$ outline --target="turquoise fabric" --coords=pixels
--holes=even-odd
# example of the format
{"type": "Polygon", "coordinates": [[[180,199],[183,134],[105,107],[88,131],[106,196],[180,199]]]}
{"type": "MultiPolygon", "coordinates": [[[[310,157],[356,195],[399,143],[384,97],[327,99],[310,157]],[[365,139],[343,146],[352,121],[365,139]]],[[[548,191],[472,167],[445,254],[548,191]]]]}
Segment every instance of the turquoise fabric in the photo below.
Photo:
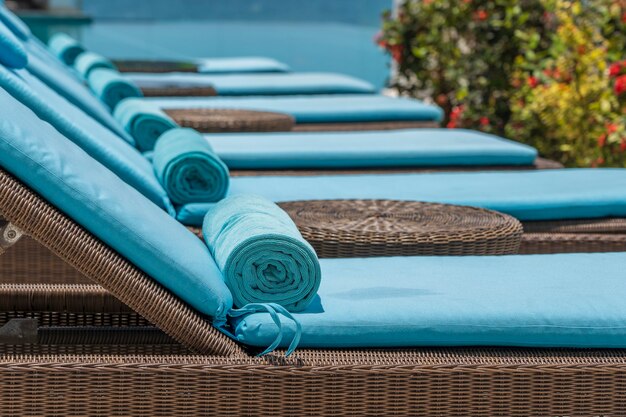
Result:
{"type": "Polygon", "coordinates": [[[0,64],[13,68],[24,68],[28,62],[28,56],[26,51],[23,46],[22,42],[14,35],[12,31],[7,28],[4,24],[0,24],[0,64]]]}
{"type": "Polygon", "coordinates": [[[0,3],[0,22],[7,26],[8,29],[18,38],[23,41],[28,40],[31,36],[31,32],[27,25],[22,21],[14,14],[11,11],[7,9],[5,5],[0,3]]]}
{"type": "Polygon", "coordinates": [[[3,110],[0,120],[0,165],[86,229],[201,313],[212,317],[217,326],[223,324],[232,305],[232,298],[206,245],[192,233],[145,197],[91,157],[76,145],[64,137],[49,124],[41,122],[34,113],[0,88],[0,106],[3,110]]]}
{"type": "Polygon", "coordinates": [[[207,141],[198,133],[191,129],[178,128],[170,130],[163,134],[156,144],[152,161],[156,175],[168,194],[172,202],[179,204],[185,204],[195,202],[215,202],[221,200],[226,195],[229,185],[229,172],[226,166],[213,151],[207,141]]]}
{"type": "MultiPolygon", "coordinates": [[[[229,195],[247,194],[251,193],[263,196],[275,202],[322,199],[389,199],[438,202],[483,207],[507,213],[521,220],[541,220],[612,217],[626,217],[626,169],[564,169],[512,172],[461,172],[455,173],[295,176],[232,177],[229,195]]],[[[177,217],[183,224],[200,225],[204,215],[210,208],[211,204],[193,204],[180,208],[177,217]]]]}
{"type": "Polygon", "coordinates": [[[116,69],[113,63],[109,60],[101,55],[91,52],[84,52],[77,57],[73,66],[82,78],[87,79],[92,70],[97,68],[101,68],[116,69]]]}
{"type": "Polygon", "coordinates": [[[314,94],[371,94],[376,92],[375,87],[369,83],[346,75],[327,73],[276,73],[254,74],[234,74],[220,75],[189,73],[169,73],[165,74],[143,73],[126,73],[125,75],[141,88],[194,87],[214,87],[219,96],[281,95],[314,94]]]}
{"type": "Polygon", "coordinates": [[[251,303],[275,303],[283,306],[289,311],[301,311],[307,308],[316,296],[321,280],[321,272],[316,253],[309,243],[303,238],[288,214],[273,203],[261,197],[250,195],[240,195],[221,200],[205,217],[202,229],[205,241],[224,277],[226,284],[232,293],[235,306],[242,307],[251,303]]]}
{"type": "MultiPolygon", "coordinates": [[[[599,254],[576,254],[478,257],[410,257],[355,259],[320,259],[323,278],[319,291],[319,302],[311,304],[308,309],[293,316],[302,325],[301,347],[347,348],[352,347],[468,346],[510,346],[600,348],[626,348],[626,281],[624,277],[625,253],[599,254]]],[[[236,323],[236,337],[245,344],[265,346],[274,339],[277,329],[266,313],[247,315],[236,323]]],[[[294,323],[283,319],[283,347],[294,335],[294,323]]]]}
{"type": "Polygon", "coordinates": [[[72,66],[79,55],[85,51],[85,49],[78,41],[64,33],[57,33],[51,37],[48,44],[51,52],[67,65],[72,66]]]}
{"type": "Polygon", "coordinates": [[[244,73],[279,72],[289,72],[290,68],[285,64],[270,58],[260,57],[235,57],[231,58],[208,58],[196,59],[195,62],[198,68],[198,72],[207,74],[244,73]]]}
{"type": "Polygon", "coordinates": [[[137,148],[143,152],[152,151],[157,140],[165,131],[178,127],[178,126],[170,117],[157,107],[143,99],[129,98],[120,102],[116,107],[113,114],[115,118],[124,129],[135,139],[137,148]]]}
{"type": "Polygon", "coordinates": [[[109,110],[79,79],[77,75],[53,56],[36,39],[32,39],[25,43],[29,56],[28,71],[70,102],[84,111],[105,126],[110,130],[130,143],[135,143],[130,136],[114,119],[109,110]]]}
{"type": "Polygon", "coordinates": [[[413,129],[409,130],[362,132],[271,133],[219,134],[209,134],[205,137],[222,160],[232,169],[269,169],[324,168],[429,166],[455,166],[532,165],[537,156],[537,151],[531,147],[494,136],[473,131],[457,129],[413,129]]]}
{"type": "Polygon", "coordinates": [[[87,79],[89,86],[96,96],[112,110],[124,99],[131,97],[142,97],[143,95],[140,89],[120,73],[115,70],[104,68],[98,68],[91,71],[87,79]]]}
{"type": "Polygon", "coordinates": [[[52,53],[64,63],[70,66],[74,65],[74,62],[79,55],[85,52],[85,48],[75,39],[64,33],[55,33],[48,42],[48,47],[52,53]]]}
{"type": "Polygon", "coordinates": [[[166,192],[155,177],[151,164],[147,161],[130,145],[63,98],[25,70],[13,71],[0,67],[0,87],[35,112],[39,118],[48,122],[66,137],[73,141],[94,158],[106,166],[126,182],[133,186],[157,205],[174,214],[173,208],[166,192]]]}
{"type": "Polygon", "coordinates": [[[414,99],[396,98],[374,95],[345,95],[340,96],[312,96],[290,97],[256,97],[246,98],[242,97],[176,98],[146,98],[162,109],[189,108],[244,109],[262,111],[270,111],[291,114],[298,123],[338,123],[388,121],[440,121],[444,114],[438,106],[429,105],[414,99]]]}

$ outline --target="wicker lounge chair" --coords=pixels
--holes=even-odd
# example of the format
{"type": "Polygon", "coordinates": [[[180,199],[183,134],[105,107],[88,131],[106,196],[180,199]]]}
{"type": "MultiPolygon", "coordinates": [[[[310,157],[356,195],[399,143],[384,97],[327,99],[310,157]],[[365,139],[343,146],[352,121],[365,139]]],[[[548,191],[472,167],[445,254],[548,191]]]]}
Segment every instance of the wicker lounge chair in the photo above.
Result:
{"type": "MultiPolygon", "coordinates": [[[[6,173],[0,172],[0,214],[25,233],[109,291],[115,299],[94,287],[57,287],[57,297],[49,286],[1,285],[5,320],[16,317],[40,317],[39,344],[1,344],[0,368],[4,410],[19,415],[96,414],[101,415],[126,414],[224,415],[228,414],[319,415],[556,415],[622,415],[626,410],[626,400],[620,388],[626,373],[625,350],[477,348],[432,348],[389,350],[299,350],[294,357],[284,358],[280,352],[259,358],[250,355],[234,342],[211,327],[205,319],[6,173]],[[79,340],[80,329],[68,328],[63,339],[61,325],[90,325],[92,338],[103,332],[117,337],[119,344],[82,337],[82,345],[72,345],[70,339],[79,340]],[[147,322],[153,323],[177,342],[154,332],[147,322]],[[124,337],[110,334],[125,333],[137,332],[124,343],[124,337]],[[145,344],[137,343],[137,335],[143,332],[145,344]],[[65,311],[42,311],[42,305],[65,311]],[[45,345],[56,336],[59,342],[45,345]]],[[[11,323],[21,337],[35,337],[32,320],[11,323]]]]}

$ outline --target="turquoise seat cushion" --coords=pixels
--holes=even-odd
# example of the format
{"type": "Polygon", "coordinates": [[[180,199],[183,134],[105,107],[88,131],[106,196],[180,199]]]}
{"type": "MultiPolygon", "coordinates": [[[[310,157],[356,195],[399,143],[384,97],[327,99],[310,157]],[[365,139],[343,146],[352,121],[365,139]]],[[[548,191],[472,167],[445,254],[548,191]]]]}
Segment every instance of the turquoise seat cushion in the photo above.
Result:
{"type": "Polygon", "coordinates": [[[165,191],[156,178],[151,165],[136,149],[75,106],[59,95],[25,70],[12,71],[0,66],[0,86],[38,115],[38,117],[54,126],[58,131],[78,145],[91,156],[106,166],[121,178],[141,192],[156,204],[173,214],[173,207],[165,191]]]}
{"type": "Polygon", "coordinates": [[[209,108],[224,109],[241,109],[277,112],[293,115],[298,123],[345,123],[395,121],[440,121],[444,114],[438,106],[429,105],[414,99],[396,98],[374,95],[344,95],[340,96],[308,96],[286,97],[257,97],[245,98],[241,97],[177,98],[154,98],[148,99],[163,109],[209,108]]]}
{"type": "Polygon", "coordinates": [[[110,113],[110,110],[85,86],[76,73],[71,72],[70,68],[65,66],[51,55],[35,38],[25,43],[26,48],[29,54],[29,61],[27,69],[38,78],[59,94],[78,107],[112,131],[130,143],[135,143],[130,136],[116,121],[110,113]]]}
{"type": "Polygon", "coordinates": [[[229,171],[226,166],[214,152],[208,143],[199,133],[192,129],[178,128],[165,132],[159,139],[155,148],[153,159],[154,172],[173,202],[180,204],[195,202],[217,202],[224,198],[229,186],[229,171]]]}
{"type": "Polygon", "coordinates": [[[290,68],[285,64],[270,58],[260,57],[234,57],[230,58],[206,58],[196,59],[195,62],[198,68],[198,72],[209,74],[248,73],[281,72],[289,72],[290,68]]]}
{"type": "Polygon", "coordinates": [[[284,307],[289,311],[302,311],[315,299],[321,280],[321,274],[318,258],[313,248],[302,236],[290,216],[275,204],[261,197],[253,195],[241,195],[222,200],[206,215],[202,229],[204,238],[216,261],[233,296],[235,306],[240,308],[252,303],[275,303],[284,307]]]}
{"type": "Polygon", "coordinates": [[[156,106],[146,100],[138,98],[127,98],[119,103],[115,108],[113,115],[120,125],[132,136],[136,143],[136,147],[143,152],[152,151],[159,137],[165,132],[178,126],[168,115],[156,106]]]}
{"type": "MultiPolygon", "coordinates": [[[[276,202],[323,199],[388,199],[438,202],[483,207],[507,213],[525,221],[585,218],[626,217],[626,169],[563,169],[511,172],[459,172],[455,173],[295,176],[232,177],[229,195],[255,193],[276,202]]],[[[211,205],[196,204],[180,207],[178,214],[178,219],[186,224],[201,224],[204,215],[211,205]]]]}
{"type": "Polygon", "coordinates": [[[12,68],[24,68],[28,62],[28,56],[26,50],[25,50],[21,40],[4,24],[0,22],[0,64],[12,68]]]}
{"type": "Polygon", "coordinates": [[[87,79],[92,70],[97,68],[101,68],[116,69],[113,63],[108,59],[101,55],[89,51],[81,54],[75,59],[74,67],[79,74],[82,78],[87,79]]]}
{"type": "Polygon", "coordinates": [[[376,92],[374,86],[367,82],[346,75],[327,73],[273,73],[251,74],[230,74],[222,75],[187,73],[127,73],[126,76],[141,88],[164,88],[177,87],[181,88],[196,87],[214,87],[218,95],[229,96],[274,95],[323,94],[371,94],[376,92]]]}
{"type": "Polygon", "coordinates": [[[532,165],[537,156],[536,150],[528,146],[494,136],[473,131],[457,129],[413,129],[407,130],[360,132],[271,133],[263,134],[209,134],[205,136],[215,151],[230,168],[239,169],[340,168],[419,166],[429,167],[436,166],[455,166],[532,165]]]}
{"type": "MultiPolygon", "coordinates": [[[[575,254],[481,257],[412,257],[355,259],[320,259],[323,278],[319,291],[319,302],[294,316],[302,325],[301,347],[317,348],[443,346],[511,346],[593,348],[626,348],[626,281],[623,276],[626,253],[607,254],[575,254]]],[[[235,322],[237,339],[249,345],[266,346],[274,339],[277,329],[267,314],[255,313],[235,322]]],[[[283,320],[283,348],[293,336],[294,326],[290,320],[283,320]]]]}
{"type": "Polygon", "coordinates": [[[91,157],[79,147],[64,137],[49,124],[41,121],[33,112],[2,89],[0,89],[0,106],[3,110],[0,120],[0,165],[52,204],[198,311],[213,318],[218,324],[224,322],[227,312],[232,308],[232,297],[206,245],[192,233],[145,197],[91,157]]]}
{"type": "Polygon", "coordinates": [[[5,25],[6,25],[9,30],[11,30],[14,35],[21,40],[26,40],[30,38],[31,32],[27,25],[22,21],[14,14],[9,10],[8,10],[4,4],[0,3],[0,22],[5,25]]]}
{"type": "Polygon", "coordinates": [[[85,48],[75,39],[64,33],[55,33],[50,39],[48,44],[51,52],[67,65],[72,66],[77,58],[81,53],[85,52],[85,48]]]}
{"type": "Polygon", "coordinates": [[[131,81],[117,71],[107,68],[97,68],[91,71],[87,79],[88,85],[98,98],[112,110],[123,100],[130,97],[142,97],[143,95],[140,89],[131,81]]]}

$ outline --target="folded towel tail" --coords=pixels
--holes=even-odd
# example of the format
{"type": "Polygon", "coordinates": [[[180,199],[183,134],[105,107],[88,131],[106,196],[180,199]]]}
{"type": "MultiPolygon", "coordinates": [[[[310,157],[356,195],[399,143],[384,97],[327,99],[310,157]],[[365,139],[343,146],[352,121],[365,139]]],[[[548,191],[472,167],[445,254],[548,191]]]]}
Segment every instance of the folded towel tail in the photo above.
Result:
{"type": "Polygon", "coordinates": [[[213,151],[206,139],[194,130],[178,128],[165,132],[159,139],[155,147],[153,157],[153,166],[157,177],[173,202],[177,204],[185,204],[195,202],[213,202],[221,200],[227,193],[229,185],[229,172],[227,167],[213,151]]]}
{"type": "Polygon", "coordinates": [[[318,258],[310,244],[306,242],[289,216],[275,204],[261,197],[248,195],[237,195],[218,202],[206,215],[203,226],[203,233],[205,240],[215,259],[233,296],[235,306],[242,307],[248,304],[261,303],[273,303],[281,305],[289,311],[302,311],[311,303],[316,296],[321,280],[321,272],[318,258]]]}
{"type": "Polygon", "coordinates": [[[85,79],[87,79],[90,73],[94,70],[98,68],[105,68],[109,69],[116,70],[116,68],[112,62],[106,58],[101,55],[91,52],[84,52],[77,57],[74,63],[74,67],[81,76],[85,79]]]}
{"type": "Polygon", "coordinates": [[[121,74],[114,70],[106,68],[98,68],[92,70],[88,77],[88,83],[93,92],[112,110],[123,100],[130,97],[142,97],[143,95],[140,89],[133,83],[127,79],[121,74]]]}
{"type": "Polygon", "coordinates": [[[158,138],[165,132],[178,126],[172,119],[159,108],[151,103],[141,99],[131,98],[124,100],[117,105],[114,112],[114,117],[135,140],[137,148],[143,152],[148,152],[153,150],[158,138]]]}
{"type": "Polygon", "coordinates": [[[57,33],[50,38],[48,45],[51,52],[59,58],[63,62],[68,65],[73,65],[77,57],[85,51],[85,49],[78,41],[64,33],[57,33]]]}

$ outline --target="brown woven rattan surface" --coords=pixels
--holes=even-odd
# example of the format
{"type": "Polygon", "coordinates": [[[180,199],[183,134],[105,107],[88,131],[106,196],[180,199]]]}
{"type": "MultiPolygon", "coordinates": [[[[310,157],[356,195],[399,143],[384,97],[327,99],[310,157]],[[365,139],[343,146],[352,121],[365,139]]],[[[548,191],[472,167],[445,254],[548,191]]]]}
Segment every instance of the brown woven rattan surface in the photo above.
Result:
{"type": "Polygon", "coordinates": [[[169,86],[165,85],[161,87],[142,87],[141,90],[145,97],[198,97],[217,96],[217,91],[212,87],[191,87],[169,86]]]}
{"type": "Polygon", "coordinates": [[[236,132],[262,132],[291,131],[296,121],[291,115],[282,113],[258,111],[229,109],[192,109],[182,110],[173,109],[165,111],[176,123],[183,127],[189,127],[203,133],[236,132]]]}
{"type": "Polygon", "coordinates": [[[198,72],[198,66],[192,62],[158,60],[113,60],[114,64],[120,72],[160,73],[181,72],[198,72]]]}
{"type": "Polygon", "coordinates": [[[470,349],[428,348],[405,350],[299,350],[290,359],[274,354],[261,358],[245,355],[237,345],[211,328],[204,320],[84,230],[68,219],[4,172],[0,171],[0,214],[87,276],[106,287],[118,298],[157,323],[178,340],[198,350],[213,352],[221,356],[161,355],[170,344],[129,345],[118,354],[113,353],[118,345],[86,345],[0,346],[0,401],[2,414],[55,416],[76,415],[217,415],[351,416],[382,415],[528,416],[533,415],[626,415],[626,350],[572,350],[481,348],[470,349]]]}
{"type": "Polygon", "coordinates": [[[438,255],[500,255],[517,253],[522,235],[522,224],[510,216],[489,210],[471,207],[443,204],[386,200],[316,200],[280,203],[281,207],[291,216],[305,239],[313,246],[320,257],[326,258],[349,257],[438,255]]]}

